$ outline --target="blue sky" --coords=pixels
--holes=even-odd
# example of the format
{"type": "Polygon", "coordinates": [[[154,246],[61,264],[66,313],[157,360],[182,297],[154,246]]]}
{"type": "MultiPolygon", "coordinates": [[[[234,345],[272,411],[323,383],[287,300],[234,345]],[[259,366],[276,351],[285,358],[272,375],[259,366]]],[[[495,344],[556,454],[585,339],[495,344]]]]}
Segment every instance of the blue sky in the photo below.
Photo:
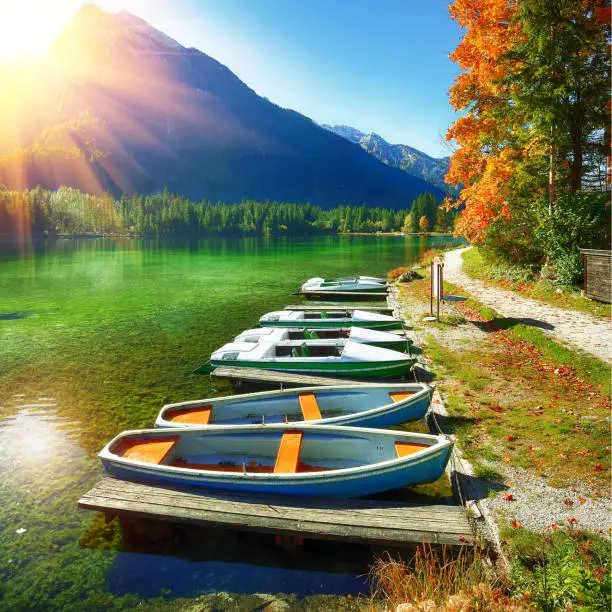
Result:
{"type": "MultiPolygon", "coordinates": [[[[98,0],[97,5],[113,12],[124,9],[141,17],[185,46],[196,47],[226,65],[259,94],[284,107],[295,109],[318,122],[350,125],[366,132],[375,131],[390,142],[411,145],[433,156],[450,154],[443,137],[454,116],[448,102],[448,90],[459,70],[447,57],[460,40],[460,29],[449,19],[446,0],[98,0]]],[[[29,31],[36,32],[38,41],[46,30],[56,36],[83,2],[78,0],[22,0],[6,10],[27,12],[29,31]]]]}

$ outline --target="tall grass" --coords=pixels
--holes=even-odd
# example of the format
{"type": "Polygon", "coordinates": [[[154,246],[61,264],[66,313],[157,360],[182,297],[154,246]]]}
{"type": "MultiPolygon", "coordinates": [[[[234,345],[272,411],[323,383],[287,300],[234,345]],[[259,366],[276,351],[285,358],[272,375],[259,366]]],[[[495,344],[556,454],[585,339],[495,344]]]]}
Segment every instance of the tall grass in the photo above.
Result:
{"type": "Polygon", "coordinates": [[[369,577],[372,588],[370,606],[372,610],[382,609],[395,610],[401,604],[405,604],[399,608],[404,612],[414,612],[426,610],[437,611],[516,611],[529,609],[524,602],[511,600],[500,589],[495,587],[493,577],[487,569],[482,552],[478,549],[447,547],[434,548],[429,544],[424,544],[417,547],[411,560],[407,562],[399,558],[395,558],[388,553],[383,557],[377,558],[371,568],[369,577]]]}

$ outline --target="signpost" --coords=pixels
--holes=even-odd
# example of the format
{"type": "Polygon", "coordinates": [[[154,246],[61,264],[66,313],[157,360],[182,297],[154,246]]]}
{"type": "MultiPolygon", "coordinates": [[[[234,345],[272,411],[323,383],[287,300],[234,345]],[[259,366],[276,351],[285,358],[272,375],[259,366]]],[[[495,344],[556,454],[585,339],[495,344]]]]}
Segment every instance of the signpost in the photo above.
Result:
{"type": "Polygon", "coordinates": [[[439,322],[440,306],[440,300],[443,299],[443,270],[444,264],[439,257],[435,257],[431,264],[431,286],[430,311],[433,316],[433,298],[436,297],[436,318],[439,322]]]}

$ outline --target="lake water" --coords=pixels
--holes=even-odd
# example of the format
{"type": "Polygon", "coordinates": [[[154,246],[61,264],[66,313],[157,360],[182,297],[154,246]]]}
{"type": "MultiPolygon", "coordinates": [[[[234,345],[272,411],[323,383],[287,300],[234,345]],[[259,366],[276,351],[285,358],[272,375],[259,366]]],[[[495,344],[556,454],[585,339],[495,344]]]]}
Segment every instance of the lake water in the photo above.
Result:
{"type": "Polygon", "coordinates": [[[14,610],[119,609],[150,598],[173,599],[220,591],[241,593],[354,594],[368,590],[362,574],[370,558],[362,547],[310,542],[295,556],[275,546],[274,537],[203,529],[177,535],[161,545],[123,536],[115,523],[106,526],[100,515],[75,509],[78,498],[96,482],[103,472],[95,454],[121,429],[151,427],[161,404],[230,393],[229,385],[190,373],[216,349],[246,328],[254,326],[261,314],[300,300],[291,294],[309,277],[359,274],[385,276],[388,270],[416,262],[426,249],[458,242],[446,237],[355,236],[306,238],[175,241],[116,239],[58,239],[27,247],[0,246],[0,608],[14,610]]]}

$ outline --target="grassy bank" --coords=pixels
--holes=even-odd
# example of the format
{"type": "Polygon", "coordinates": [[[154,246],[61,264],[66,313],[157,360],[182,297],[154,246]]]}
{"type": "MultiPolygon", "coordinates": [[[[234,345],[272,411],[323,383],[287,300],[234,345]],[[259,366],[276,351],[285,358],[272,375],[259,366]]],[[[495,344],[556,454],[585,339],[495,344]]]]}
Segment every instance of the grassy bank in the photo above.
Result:
{"type": "Polygon", "coordinates": [[[463,253],[463,269],[468,275],[496,286],[516,292],[525,297],[535,299],[560,308],[575,310],[606,318],[610,318],[612,311],[611,305],[591,300],[585,297],[579,287],[560,287],[547,278],[535,274],[527,268],[514,267],[487,260],[479,249],[475,247],[463,253]]]}
{"type": "MultiPolygon", "coordinates": [[[[424,587],[407,592],[402,586],[408,580],[394,564],[380,562],[377,568],[384,578],[378,580],[389,603],[409,602],[414,610],[531,610],[606,610],[610,608],[610,547],[606,528],[609,523],[610,433],[610,368],[587,354],[563,348],[540,330],[502,317],[472,299],[443,308],[441,322],[427,323],[422,320],[429,310],[429,268],[426,260],[419,273],[425,278],[401,285],[400,300],[405,312],[411,315],[438,388],[449,412],[448,426],[457,437],[461,451],[475,468],[475,474],[489,497],[482,500],[490,508],[501,531],[503,551],[510,561],[510,572],[491,570],[479,575],[483,560],[476,555],[469,561],[474,580],[447,590],[445,574],[436,570],[429,574],[440,588],[434,593],[424,587]]],[[[445,292],[463,296],[461,289],[445,283],[445,292]]],[[[403,567],[414,578],[414,560],[403,567]]]]}

